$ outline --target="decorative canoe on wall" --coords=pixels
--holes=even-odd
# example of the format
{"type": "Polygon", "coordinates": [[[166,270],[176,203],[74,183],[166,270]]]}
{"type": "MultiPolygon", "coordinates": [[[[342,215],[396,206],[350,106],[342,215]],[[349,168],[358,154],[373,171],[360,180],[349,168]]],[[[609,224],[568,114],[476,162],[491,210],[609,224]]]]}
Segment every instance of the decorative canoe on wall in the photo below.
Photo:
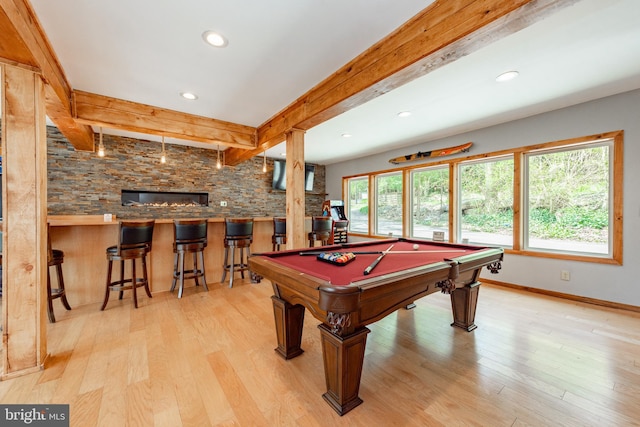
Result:
{"type": "Polygon", "coordinates": [[[418,152],[413,154],[397,157],[389,160],[390,163],[395,164],[414,161],[423,159],[446,156],[469,151],[469,150],[473,143],[469,142],[464,144],[452,147],[445,148],[422,152],[418,152]]]}

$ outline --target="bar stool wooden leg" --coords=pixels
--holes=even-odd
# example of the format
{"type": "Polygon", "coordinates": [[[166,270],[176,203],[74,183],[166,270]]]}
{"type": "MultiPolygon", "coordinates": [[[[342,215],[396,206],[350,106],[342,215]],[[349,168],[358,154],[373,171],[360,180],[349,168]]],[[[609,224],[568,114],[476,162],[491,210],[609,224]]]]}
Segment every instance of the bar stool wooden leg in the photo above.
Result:
{"type": "Polygon", "coordinates": [[[183,293],[184,285],[184,277],[185,261],[184,256],[185,258],[185,254],[182,250],[177,257],[179,258],[178,265],[179,285],[178,298],[181,298],[183,293]]]}
{"type": "Polygon", "coordinates": [[[150,291],[148,276],[146,259],[146,255],[145,254],[142,258],[143,275],[144,285],[145,290],[148,297],[152,299],[152,295],[150,291]]]}
{"type": "MultiPolygon", "coordinates": [[[[124,283],[124,279],[125,261],[123,260],[119,263],[121,263],[120,268],[120,284],[123,285],[124,283]]],[[[124,291],[120,290],[119,295],[119,300],[122,300],[123,296],[123,292],[124,291]]]]}
{"type": "Polygon", "coordinates": [[[55,317],[53,310],[52,300],[51,295],[51,282],[49,272],[47,272],[47,290],[48,312],[48,316],[49,320],[52,324],[56,322],[55,317]]]}
{"type": "Polygon", "coordinates": [[[58,284],[60,292],[60,298],[62,303],[66,310],[68,310],[68,311],[72,309],[67,299],[62,270],[62,266],[63,265],[60,264],[56,265],[56,270],[58,282],[58,284]]]}
{"type": "Polygon", "coordinates": [[[245,278],[244,273],[245,264],[244,260],[245,256],[245,248],[240,248],[240,257],[239,266],[242,280],[243,279],[245,278]]]}
{"type": "Polygon", "coordinates": [[[111,283],[112,273],[113,261],[109,260],[108,263],[108,268],[106,285],[106,289],[105,296],[101,310],[102,311],[105,309],[109,299],[110,293],[110,289],[109,287],[111,283]]]}
{"type": "Polygon", "coordinates": [[[178,270],[179,262],[179,254],[176,252],[174,255],[174,262],[173,275],[171,289],[170,287],[170,292],[173,292],[175,288],[177,282],[178,276],[177,272],[180,270],[178,270]]]}
{"type": "Polygon", "coordinates": [[[221,282],[222,284],[225,280],[227,272],[228,264],[228,256],[229,248],[225,248],[224,254],[223,267],[223,272],[221,280],[221,282]]]}
{"type": "Polygon", "coordinates": [[[195,286],[199,286],[199,278],[198,280],[199,275],[198,264],[198,257],[196,252],[192,252],[193,260],[193,275],[195,283],[195,286]]]}
{"type": "Polygon", "coordinates": [[[208,288],[206,279],[205,268],[204,255],[203,251],[202,251],[198,253],[202,270],[202,278],[203,286],[206,291],[208,291],[208,288]]]}
{"type": "MultiPolygon", "coordinates": [[[[131,271],[132,277],[132,287],[134,306],[136,308],[138,308],[137,294],[136,290],[137,286],[136,269],[136,264],[135,259],[132,259],[132,273],[131,271]]],[[[122,290],[121,293],[122,295],[122,290]]]]}
{"type": "Polygon", "coordinates": [[[235,247],[231,247],[230,250],[231,254],[231,258],[229,266],[230,278],[229,288],[232,288],[233,284],[235,265],[235,254],[236,250],[235,247]]]}

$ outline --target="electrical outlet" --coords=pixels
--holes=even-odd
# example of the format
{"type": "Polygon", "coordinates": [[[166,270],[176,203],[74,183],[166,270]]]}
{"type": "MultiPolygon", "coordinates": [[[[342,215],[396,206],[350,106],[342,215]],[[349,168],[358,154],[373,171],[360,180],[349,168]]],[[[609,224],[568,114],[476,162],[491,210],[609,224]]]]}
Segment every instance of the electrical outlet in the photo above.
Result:
{"type": "Polygon", "coordinates": [[[565,270],[561,271],[561,277],[560,275],[561,280],[568,281],[572,280],[571,279],[570,273],[571,272],[565,270]]]}
{"type": "Polygon", "coordinates": [[[220,204],[221,207],[227,207],[227,202],[225,201],[221,201],[220,204]]]}

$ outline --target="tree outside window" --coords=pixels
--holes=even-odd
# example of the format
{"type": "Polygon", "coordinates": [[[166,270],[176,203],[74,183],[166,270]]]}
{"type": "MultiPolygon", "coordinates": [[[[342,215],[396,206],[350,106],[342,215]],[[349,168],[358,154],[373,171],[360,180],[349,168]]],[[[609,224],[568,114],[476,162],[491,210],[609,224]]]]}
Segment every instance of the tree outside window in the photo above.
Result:
{"type": "Polygon", "coordinates": [[[349,224],[349,232],[368,234],[369,230],[369,205],[368,184],[369,180],[368,176],[364,176],[364,177],[352,178],[348,180],[348,185],[347,208],[349,224]]]}
{"type": "Polygon", "coordinates": [[[386,235],[402,236],[403,230],[402,226],[403,206],[403,187],[402,172],[387,174],[376,176],[375,182],[376,194],[376,208],[375,212],[376,216],[376,227],[375,234],[388,236],[386,235]]]}
{"type": "Polygon", "coordinates": [[[415,170],[411,172],[411,184],[412,188],[411,201],[411,213],[412,217],[411,232],[411,237],[424,238],[432,238],[434,231],[441,231],[445,233],[445,240],[449,240],[449,166],[415,170]]]}
{"type": "Polygon", "coordinates": [[[514,166],[513,157],[510,157],[464,163],[459,166],[459,188],[458,195],[459,241],[467,238],[469,242],[504,246],[510,248],[513,244],[513,192],[514,166]]]}
{"type": "Polygon", "coordinates": [[[609,226],[611,209],[610,186],[611,182],[610,173],[610,143],[606,143],[569,149],[561,149],[530,153],[525,156],[526,177],[528,185],[526,186],[525,247],[554,251],[586,252],[597,254],[608,254],[610,250],[609,239],[609,226]]]}

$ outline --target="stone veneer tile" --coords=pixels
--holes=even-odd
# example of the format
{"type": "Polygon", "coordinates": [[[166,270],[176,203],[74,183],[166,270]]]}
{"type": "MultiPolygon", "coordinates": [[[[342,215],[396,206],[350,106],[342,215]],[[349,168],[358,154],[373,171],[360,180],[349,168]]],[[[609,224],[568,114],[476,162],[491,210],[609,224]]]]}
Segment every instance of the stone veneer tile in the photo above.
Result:
{"type": "MultiPolygon", "coordinates": [[[[47,130],[48,150],[48,214],[55,215],[114,214],[123,219],[146,218],[231,217],[257,217],[286,216],[285,193],[271,190],[273,160],[267,159],[268,173],[262,173],[262,158],[258,157],[233,167],[225,166],[220,170],[216,169],[217,151],[171,144],[166,144],[167,164],[159,163],[161,147],[158,142],[107,135],[103,135],[106,157],[100,158],[96,153],[76,151],[56,127],[49,126],[47,130]],[[209,207],[139,207],[121,206],[121,189],[182,192],[208,192],[209,207]],[[227,207],[220,207],[220,201],[227,201],[227,207]]],[[[316,165],[314,191],[307,194],[305,201],[305,216],[321,215],[322,203],[325,199],[325,166],[316,165]]]]}

